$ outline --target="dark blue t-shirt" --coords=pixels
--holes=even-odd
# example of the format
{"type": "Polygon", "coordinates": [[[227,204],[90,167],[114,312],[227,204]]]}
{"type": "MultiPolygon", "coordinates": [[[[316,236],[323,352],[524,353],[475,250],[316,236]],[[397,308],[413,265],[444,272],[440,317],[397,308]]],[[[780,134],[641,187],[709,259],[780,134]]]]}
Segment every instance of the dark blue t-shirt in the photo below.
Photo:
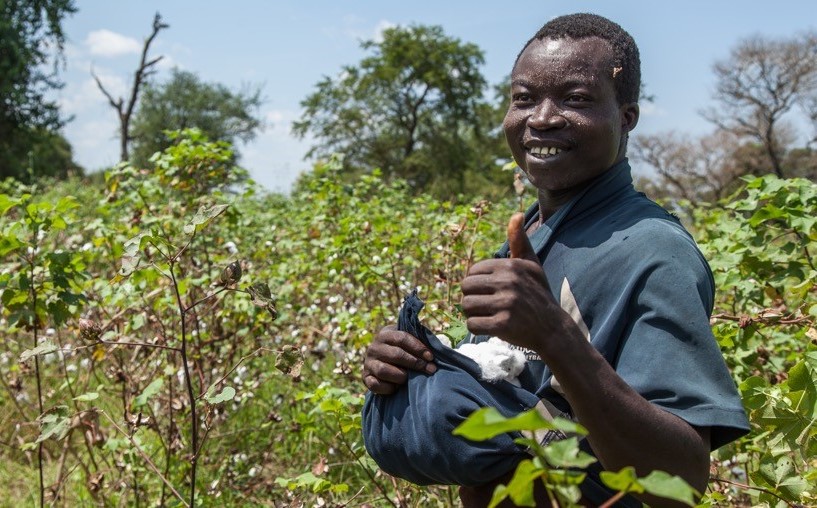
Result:
{"type": "MultiPolygon", "coordinates": [[[[555,298],[577,323],[585,335],[624,380],[646,399],[693,425],[711,428],[712,449],[717,448],[746,433],[749,427],[743,406],[713,334],[709,323],[714,301],[714,282],[709,266],[692,238],[676,218],[633,188],[629,165],[624,161],[603,174],[582,194],[560,209],[531,235],[530,240],[540,259],[555,298]]],[[[533,353],[528,355],[528,367],[521,377],[523,386],[551,402],[564,413],[571,411],[546,365],[533,353]]],[[[538,219],[538,204],[526,211],[526,227],[538,219]]],[[[495,256],[506,257],[509,251],[506,243],[495,256]]],[[[469,341],[478,342],[488,337],[470,337],[469,341]]]]}
{"type": "MultiPolygon", "coordinates": [[[[713,305],[714,285],[710,269],[691,237],[674,217],[634,189],[626,160],[600,175],[592,184],[553,215],[531,235],[530,240],[540,259],[555,298],[622,378],[646,399],[695,426],[710,427],[713,450],[749,431],[748,423],[738,394],[710,328],[709,319],[713,305]]],[[[546,365],[532,352],[520,378],[521,389],[503,381],[493,384],[480,381],[474,362],[462,355],[442,348],[434,335],[418,325],[414,333],[432,347],[439,370],[433,375],[410,372],[408,383],[392,396],[367,395],[363,413],[364,442],[368,451],[385,471],[419,484],[442,483],[476,486],[511,471],[527,454],[522,447],[513,445],[513,434],[476,444],[451,435],[451,431],[477,408],[490,405],[509,416],[534,406],[553,415],[571,416],[570,408],[546,365]]],[[[526,212],[527,226],[539,218],[536,204],[526,212]]],[[[500,258],[508,255],[507,243],[497,254],[500,258]]],[[[487,337],[470,337],[473,342],[487,337]]]]}

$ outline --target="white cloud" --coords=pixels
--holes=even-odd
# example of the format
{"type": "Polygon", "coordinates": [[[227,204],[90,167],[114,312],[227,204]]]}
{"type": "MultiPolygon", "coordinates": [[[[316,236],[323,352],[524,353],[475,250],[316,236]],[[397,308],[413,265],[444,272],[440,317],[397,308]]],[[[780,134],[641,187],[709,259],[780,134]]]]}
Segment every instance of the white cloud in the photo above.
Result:
{"type": "Polygon", "coordinates": [[[138,54],[142,49],[142,44],[137,40],[111,31],[106,29],[91,31],[86,38],[85,43],[89,48],[91,54],[98,55],[105,57],[113,57],[131,53],[138,54]]]}
{"type": "Polygon", "coordinates": [[[387,29],[394,28],[398,25],[387,20],[381,20],[376,24],[372,38],[375,42],[379,43],[383,41],[383,32],[387,29]]]}
{"type": "Polygon", "coordinates": [[[342,27],[338,29],[332,28],[326,28],[322,31],[327,35],[333,38],[340,36],[350,38],[357,41],[372,40],[378,43],[382,42],[383,38],[382,34],[384,30],[398,25],[388,20],[379,20],[373,28],[365,26],[367,21],[360,16],[354,15],[346,15],[341,20],[342,27]]]}

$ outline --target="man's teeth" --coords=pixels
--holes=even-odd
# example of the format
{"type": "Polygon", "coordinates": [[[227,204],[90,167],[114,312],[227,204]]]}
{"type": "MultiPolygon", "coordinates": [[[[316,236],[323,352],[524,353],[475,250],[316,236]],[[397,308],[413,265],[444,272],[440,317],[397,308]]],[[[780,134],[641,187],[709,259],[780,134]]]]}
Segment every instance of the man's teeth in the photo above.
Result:
{"type": "Polygon", "coordinates": [[[544,156],[552,156],[557,154],[561,152],[562,150],[558,148],[554,147],[532,147],[530,150],[531,154],[535,155],[544,156]]]}

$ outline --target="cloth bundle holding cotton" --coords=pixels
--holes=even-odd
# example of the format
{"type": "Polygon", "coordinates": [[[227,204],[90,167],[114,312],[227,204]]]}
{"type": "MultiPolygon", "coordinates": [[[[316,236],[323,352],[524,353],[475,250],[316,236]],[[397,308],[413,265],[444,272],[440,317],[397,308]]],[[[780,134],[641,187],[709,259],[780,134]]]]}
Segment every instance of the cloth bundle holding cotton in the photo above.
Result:
{"type": "Polygon", "coordinates": [[[398,329],[413,335],[425,343],[434,353],[437,370],[433,375],[410,371],[407,382],[393,394],[385,396],[367,393],[363,411],[363,436],[367,451],[385,472],[420,485],[434,484],[481,485],[513,470],[519,461],[527,455],[526,448],[513,442],[520,434],[505,433],[486,441],[476,442],[451,434],[476,409],[495,406],[507,418],[534,407],[540,401],[536,395],[505,380],[491,382],[483,380],[481,367],[471,359],[448,347],[420,323],[418,315],[424,305],[414,292],[405,299],[398,321],[398,329]]]}

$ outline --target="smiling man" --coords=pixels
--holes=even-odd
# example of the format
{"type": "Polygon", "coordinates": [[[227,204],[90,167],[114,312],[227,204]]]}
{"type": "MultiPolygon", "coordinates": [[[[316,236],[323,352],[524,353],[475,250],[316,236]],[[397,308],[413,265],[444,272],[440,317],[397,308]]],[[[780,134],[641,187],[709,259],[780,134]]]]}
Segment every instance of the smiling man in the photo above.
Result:
{"type": "MultiPolygon", "coordinates": [[[[537,204],[510,219],[507,242],[493,259],[476,263],[462,282],[462,303],[472,343],[496,336],[524,350],[529,361],[520,378],[522,387],[540,399],[539,409],[548,415],[574,418],[590,432],[583,446],[597,457],[602,468],[615,471],[633,465],[640,476],[657,469],[681,476],[701,492],[707,486],[710,452],[749,430],[742,405],[709,326],[715,288],[709,268],[693,240],[673,216],[634,190],[626,157],[627,138],[639,119],[640,62],[635,42],[620,26],[595,14],[577,14],[551,19],[525,46],[511,70],[511,102],[503,126],[514,158],[538,193],[537,204]]],[[[371,392],[368,403],[403,390],[407,383],[415,389],[440,385],[423,384],[438,370],[428,345],[407,332],[387,328],[377,334],[364,360],[364,382],[371,392]]],[[[507,480],[516,463],[525,458],[524,452],[503,458],[504,473],[495,480],[475,485],[461,480],[464,506],[486,506],[496,483],[507,480]]],[[[597,471],[592,471],[582,488],[585,504],[600,504],[610,497],[597,480],[597,471]]],[[[435,395],[437,415],[423,416],[418,428],[449,418],[445,396],[435,395]]],[[[380,456],[379,441],[370,437],[366,446],[376,459],[380,456]]],[[[462,408],[460,391],[450,390],[450,407],[462,408]]],[[[465,459],[462,468],[477,468],[481,465],[465,459]]],[[[643,499],[653,505],[662,505],[667,500],[643,499]]],[[[364,431],[375,420],[364,418],[364,431]]],[[[434,468],[434,464],[415,464],[419,468],[434,468]]]]}

